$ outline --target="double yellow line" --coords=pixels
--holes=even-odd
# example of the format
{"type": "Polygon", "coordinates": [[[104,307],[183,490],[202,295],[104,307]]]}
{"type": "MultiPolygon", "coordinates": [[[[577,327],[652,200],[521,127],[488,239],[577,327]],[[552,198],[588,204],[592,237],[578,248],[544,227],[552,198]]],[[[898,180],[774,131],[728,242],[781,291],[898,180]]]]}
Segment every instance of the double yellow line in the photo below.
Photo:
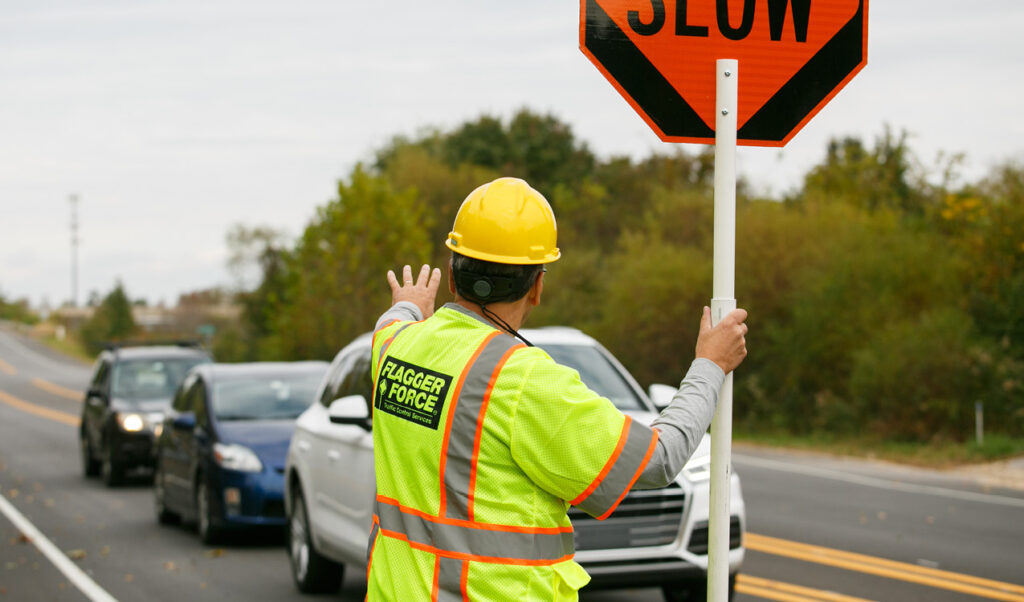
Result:
{"type": "Polygon", "coordinates": [[[751,550],[805,561],[914,583],[931,587],[953,591],[984,598],[1016,602],[1024,602],[1024,586],[1018,585],[870,556],[750,533],[744,535],[745,548],[751,550]]]}
{"type": "Polygon", "coordinates": [[[11,395],[4,391],[0,390],[0,402],[19,410],[45,418],[50,420],[77,427],[80,423],[80,418],[74,415],[37,405],[20,399],[11,395]]]}
{"type": "Polygon", "coordinates": [[[765,599],[783,602],[871,602],[865,599],[849,596],[833,592],[822,590],[756,577],[742,573],[737,575],[736,590],[739,593],[765,599]]]}

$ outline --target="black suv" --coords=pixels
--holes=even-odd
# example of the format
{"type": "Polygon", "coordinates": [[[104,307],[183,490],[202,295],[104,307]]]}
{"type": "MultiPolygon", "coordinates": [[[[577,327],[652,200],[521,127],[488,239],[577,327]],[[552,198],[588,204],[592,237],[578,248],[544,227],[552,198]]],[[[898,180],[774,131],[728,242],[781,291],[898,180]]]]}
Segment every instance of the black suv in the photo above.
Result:
{"type": "Polygon", "coordinates": [[[129,470],[139,468],[152,468],[154,460],[154,440],[161,427],[163,418],[176,388],[193,366],[213,361],[208,353],[192,346],[175,345],[171,346],[146,346],[112,347],[99,353],[85,397],[79,434],[83,472],[86,477],[100,475],[108,486],[118,484],[129,470]]]}

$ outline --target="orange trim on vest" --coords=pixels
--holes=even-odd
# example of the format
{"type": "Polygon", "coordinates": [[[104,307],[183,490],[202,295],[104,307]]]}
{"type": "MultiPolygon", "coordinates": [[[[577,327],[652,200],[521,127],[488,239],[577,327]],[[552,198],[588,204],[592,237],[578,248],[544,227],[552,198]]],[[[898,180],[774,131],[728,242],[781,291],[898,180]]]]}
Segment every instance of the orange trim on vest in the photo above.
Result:
{"type": "Polygon", "coordinates": [[[607,475],[618,459],[623,449],[628,438],[632,419],[627,415],[625,418],[618,442],[615,449],[597,477],[582,493],[569,503],[575,506],[584,500],[597,488],[607,475]]]}
{"type": "Polygon", "coordinates": [[[451,428],[460,394],[466,378],[476,360],[490,341],[501,333],[496,330],[484,339],[467,362],[451,395],[451,402],[448,411],[440,456],[439,467],[440,486],[439,493],[439,507],[438,516],[443,517],[446,512],[447,497],[445,483],[445,473],[448,447],[451,428]]]}
{"type": "Polygon", "coordinates": [[[440,555],[435,556],[435,562],[433,580],[431,594],[431,601],[436,602],[438,598],[439,592],[440,563],[440,555]]]}
{"type": "Polygon", "coordinates": [[[464,602],[470,602],[468,594],[468,582],[469,566],[469,562],[464,562],[463,565],[460,583],[460,590],[462,594],[464,602]]]}
{"type": "Polygon", "coordinates": [[[617,507],[632,488],[652,456],[659,437],[657,431],[652,429],[653,435],[647,451],[643,460],[639,465],[632,479],[619,497],[604,514],[596,518],[599,520],[603,520],[609,516],[617,507]]]}
{"type": "Polygon", "coordinates": [[[526,527],[491,523],[473,522],[461,519],[453,519],[435,516],[408,506],[404,506],[394,499],[378,494],[376,498],[378,502],[394,506],[404,513],[414,515],[434,523],[471,528],[486,531],[509,532],[528,534],[551,534],[568,533],[573,531],[573,527],[569,526],[549,527],[526,527]]]}
{"type": "MultiPolygon", "coordinates": [[[[375,548],[377,541],[377,537],[375,537],[373,543],[371,544],[367,566],[366,571],[366,577],[369,582],[370,570],[372,564],[373,552],[375,548]]],[[[379,529],[379,517],[376,513],[373,516],[372,525],[376,525],[379,529]]],[[[378,538],[379,536],[379,530],[378,531],[378,538]]]]}
{"type": "Polygon", "coordinates": [[[484,394],[480,411],[478,416],[473,451],[472,455],[467,507],[467,514],[469,521],[474,521],[474,509],[478,459],[479,455],[483,432],[483,425],[492,391],[501,370],[510,357],[512,353],[521,348],[525,348],[525,344],[517,344],[505,352],[498,362],[491,376],[484,394]]]}
{"type": "Polygon", "coordinates": [[[460,560],[496,564],[523,566],[549,566],[570,560],[574,558],[574,554],[569,554],[557,559],[549,560],[539,560],[491,557],[458,552],[445,551],[432,546],[416,542],[411,542],[405,534],[381,528],[380,533],[386,536],[403,541],[414,549],[436,555],[460,560]]]}

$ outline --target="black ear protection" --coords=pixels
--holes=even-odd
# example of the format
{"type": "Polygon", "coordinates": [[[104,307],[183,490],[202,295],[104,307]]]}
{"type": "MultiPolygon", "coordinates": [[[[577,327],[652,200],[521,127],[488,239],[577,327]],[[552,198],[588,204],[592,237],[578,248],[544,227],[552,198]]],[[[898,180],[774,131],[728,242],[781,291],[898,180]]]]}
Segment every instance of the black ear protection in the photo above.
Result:
{"type": "Polygon", "coordinates": [[[485,275],[464,271],[457,271],[454,276],[457,291],[462,295],[472,301],[481,304],[500,302],[510,300],[519,293],[524,290],[535,275],[532,271],[528,271],[516,277],[492,275],[485,275]]]}

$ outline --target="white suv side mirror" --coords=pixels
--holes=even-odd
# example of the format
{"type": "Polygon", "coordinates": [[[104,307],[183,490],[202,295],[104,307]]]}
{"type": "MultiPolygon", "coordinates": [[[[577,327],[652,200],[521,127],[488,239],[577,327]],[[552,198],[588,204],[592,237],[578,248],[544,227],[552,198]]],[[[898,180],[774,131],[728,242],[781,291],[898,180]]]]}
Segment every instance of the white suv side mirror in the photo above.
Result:
{"type": "Polygon", "coordinates": [[[648,394],[658,411],[664,410],[670,403],[678,388],[663,384],[651,384],[648,389],[648,394]]]}
{"type": "Polygon", "coordinates": [[[372,431],[372,422],[368,412],[368,405],[364,396],[360,395],[350,395],[334,400],[330,405],[328,409],[328,416],[331,422],[337,424],[349,424],[358,426],[367,431],[372,431]]]}

